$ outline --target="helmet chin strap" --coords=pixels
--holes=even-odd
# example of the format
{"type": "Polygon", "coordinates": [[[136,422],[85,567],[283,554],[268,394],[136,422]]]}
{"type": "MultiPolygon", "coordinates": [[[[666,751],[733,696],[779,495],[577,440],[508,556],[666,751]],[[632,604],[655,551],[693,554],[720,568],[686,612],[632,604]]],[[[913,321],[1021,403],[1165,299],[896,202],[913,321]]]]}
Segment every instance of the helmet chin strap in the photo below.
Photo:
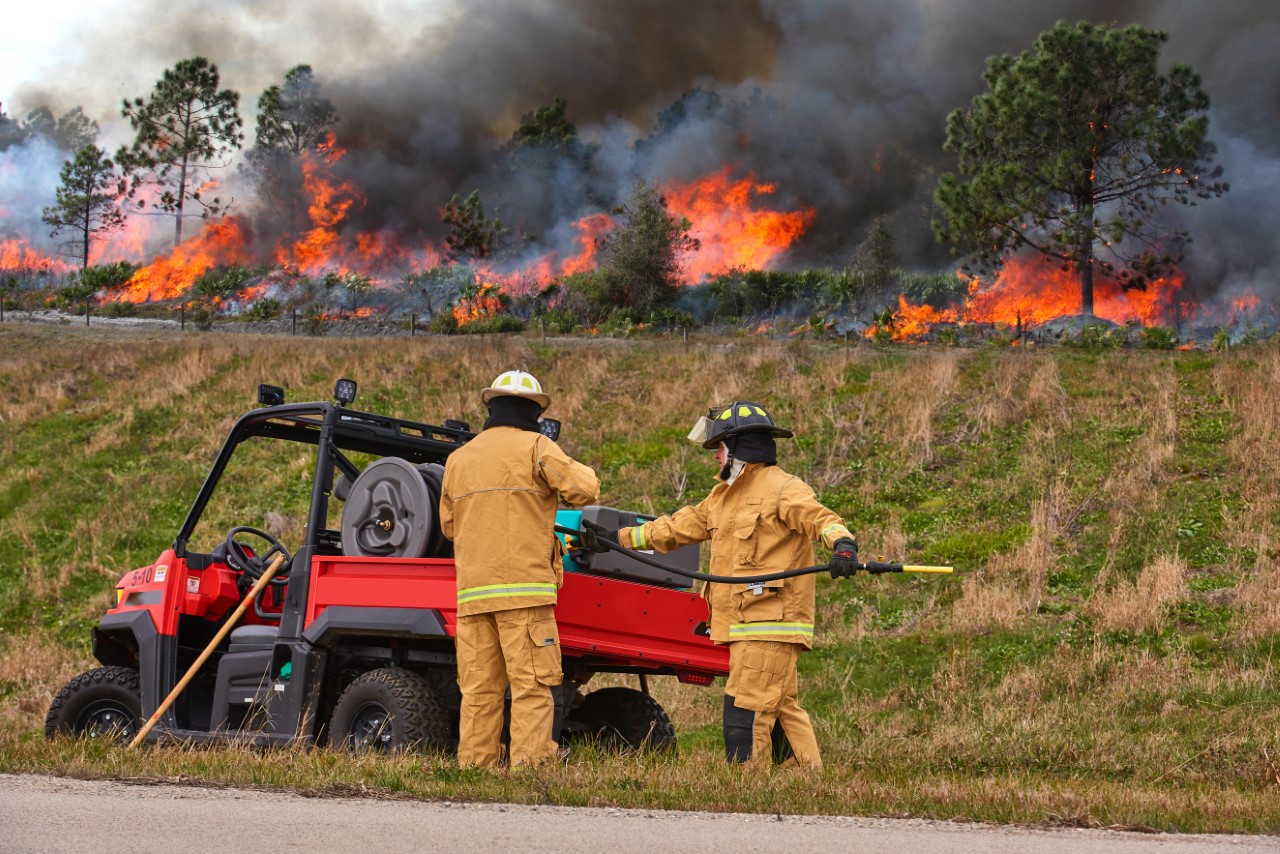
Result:
{"type": "Polygon", "coordinates": [[[725,452],[725,462],[718,474],[719,479],[729,484],[733,483],[739,475],[745,466],[745,462],[735,459],[734,455],[729,449],[726,443],[721,442],[721,446],[725,452]]]}

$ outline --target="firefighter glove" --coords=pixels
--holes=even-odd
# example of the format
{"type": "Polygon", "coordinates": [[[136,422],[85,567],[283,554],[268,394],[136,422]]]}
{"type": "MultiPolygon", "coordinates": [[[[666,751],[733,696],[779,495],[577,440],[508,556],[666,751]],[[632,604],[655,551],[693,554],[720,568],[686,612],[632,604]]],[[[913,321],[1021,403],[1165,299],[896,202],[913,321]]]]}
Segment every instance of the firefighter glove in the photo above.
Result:
{"type": "Polygon", "coordinates": [[[855,539],[841,538],[834,544],[832,557],[829,565],[830,573],[833,578],[849,577],[854,575],[861,567],[858,561],[858,545],[855,539]]]}
{"type": "Polygon", "coordinates": [[[584,519],[581,524],[582,530],[580,541],[583,548],[595,553],[601,553],[611,549],[618,539],[618,529],[610,529],[584,519]],[[607,543],[603,540],[611,541],[607,543]]]}

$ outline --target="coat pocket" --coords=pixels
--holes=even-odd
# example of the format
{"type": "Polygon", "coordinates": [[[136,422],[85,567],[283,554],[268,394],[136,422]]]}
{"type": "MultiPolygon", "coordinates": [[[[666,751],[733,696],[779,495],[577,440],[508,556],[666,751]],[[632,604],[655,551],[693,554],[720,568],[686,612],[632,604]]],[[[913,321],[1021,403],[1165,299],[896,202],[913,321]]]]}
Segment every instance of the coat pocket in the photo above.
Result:
{"type": "Polygon", "coordinates": [[[768,713],[776,712],[780,706],[789,681],[790,655],[778,644],[761,645],[743,644],[733,644],[739,649],[731,649],[731,672],[725,692],[734,698],[734,704],[740,708],[768,713]]]}
{"type": "Polygon", "coordinates": [[[733,522],[732,532],[736,545],[735,551],[736,555],[734,562],[737,566],[754,566],[756,562],[756,553],[757,547],[756,538],[760,512],[758,506],[748,506],[738,513],[733,522]]]}
{"type": "Polygon", "coordinates": [[[783,579],[756,585],[748,585],[734,594],[735,610],[735,622],[746,623],[768,621],[782,621],[784,614],[783,591],[785,583],[783,579]]]}
{"type": "Polygon", "coordinates": [[[563,677],[561,655],[557,626],[554,618],[534,621],[529,624],[529,635],[534,674],[539,684],[546,686],[553,686],[561,684],[563,677]]]}

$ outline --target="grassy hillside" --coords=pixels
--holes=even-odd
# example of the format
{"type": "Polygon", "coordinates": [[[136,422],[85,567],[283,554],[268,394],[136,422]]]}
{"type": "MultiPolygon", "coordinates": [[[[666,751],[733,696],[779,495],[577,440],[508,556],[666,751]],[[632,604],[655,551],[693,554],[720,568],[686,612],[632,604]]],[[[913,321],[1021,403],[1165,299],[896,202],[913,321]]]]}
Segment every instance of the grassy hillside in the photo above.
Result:
{"type": "MultiPolygon", "coordinates": [[[[303,339],[89,330],[0,324],[0,771],[159,775],[339,790],[379,787],[418,795],[795,812],[868,812],[1038,822],[1280,832],[1280,690],[1275,669],[1280,623],[1280,347],[1262,344],[1221,354],[1069,349],[873,349],[807,342],[543,341],[532,338],[303,339]],[[798,438],[780,444],[780,465],[806,479],[860,536],[864,556],[956,565],[956,575],[820,580],[818,643],[801,662],[801,690],[829,762],[823,773],[747,776],[718,757],[720,690],[662,683],[656,690],[682,735],[679,760],[583,758],[531,780],[460,774],[443,761],[344,759],[320,750],[285,763],[240,751],[162,751],[130,757],[97,745],[45,744],[39,731],[51,696],[67,678],[90,665],[89,633],[122,571],[149,562],[168,545],[226,430],[253,403],[257,382],[283,384],[291,400],[326,398],[339,375],[360,381],[359,407],[429,421],[459,416],[480,423],[479,388],[512,366],[534,371],[554,397],[550,414],[565,421],[562,445],[600,472],[606,503],[660,513],[705,495],[713,483],[713,461],[682,438],[707,405],[740,397],[765,401],[798,438]]],[[[213,525],[259,524],[270,511],[288,544],[299,540],[308,472],[263,458],[239,476],[254,500],[213,525]]]]}

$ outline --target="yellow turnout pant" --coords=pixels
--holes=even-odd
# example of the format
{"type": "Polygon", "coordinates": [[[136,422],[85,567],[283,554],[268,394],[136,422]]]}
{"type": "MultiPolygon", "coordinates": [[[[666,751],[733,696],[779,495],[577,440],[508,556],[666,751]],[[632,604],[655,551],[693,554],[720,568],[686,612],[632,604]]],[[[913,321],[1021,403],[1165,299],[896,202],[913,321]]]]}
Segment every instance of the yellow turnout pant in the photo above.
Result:
{"type": "Polygon", "coordinates": [[[501,756],[500,744],[504,699],[508,684],[511,690],[510,729],[510,765],[535,764],[555,757],[558,745],[552,738],[555,705],[550,688],[562,682],[560,647],[552,604],[457,617],[456,652],[461,703],[458,760],[461,766],[497,766],[501,756]]]}
{"type": "Polygon", "coordinates": [[[768,763],[772,754],[771,736],[775,723],[780,725],[790,743],[797,765],[817,767],[821,765],[820,754],[810,717],[798,702],[798,657],[803,648],[801,644],[776,641],[745,640],[730,642],[730,672],[726,686],[726,693],[737,708],[753,712],[750,758],[768,763]]]}

